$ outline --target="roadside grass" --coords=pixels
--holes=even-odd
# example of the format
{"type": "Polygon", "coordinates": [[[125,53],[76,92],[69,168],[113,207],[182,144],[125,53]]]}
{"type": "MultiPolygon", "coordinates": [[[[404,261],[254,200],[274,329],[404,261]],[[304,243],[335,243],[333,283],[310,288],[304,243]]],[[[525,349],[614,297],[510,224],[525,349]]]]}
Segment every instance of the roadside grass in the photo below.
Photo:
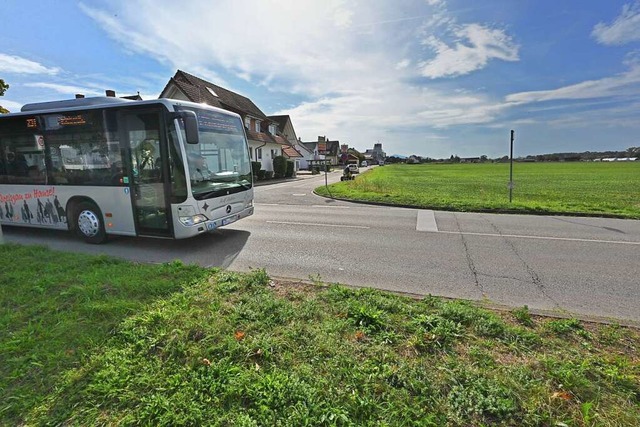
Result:
{"type": "Polygon", "coordinates": [[[185,266],[178,263],[142,266],[104,257],[80,257],[36,247],[0,246],[0,266],[12,279],[2,278],[3,325],[13,332],[0,338],[3,385],[1,425],[148,425],[281,426],[524,425],[611,426],[640,425],[640,331],[620,326],[592,324],[572,319],[547,319],[530,313],[526,307],[509,312],[492,312],[467,302],[430,297],[417,300],[374,290],[273,281],[263,269],[244,274],[185,266]]]}
{"type": "Polygon", "coordinates": [[[134,264],[103,256],[90,256],[52,251],[44,247],[7,244],[0,246],[0,329],[2,333],[0,339],[0,425],[19,425],[18,420],[57,386],[60,374],[85,363],[90,354],[100,348],[118,325],[129,316],[145,310],[148,303],[178,291],[184,286],[211,273],[198,267],[182,265],[178,262],[161,265],[134,264]]]}
{"type": "MultiPolygon", "coordinates": [[[[511,211],[520,212],[607,215],[640,219],[640,162],[582,162],[542,163],[514,163],[513,201],[509,204],[509,163],[483,164],[453,164],[391,165],[375,168],[358,176],[352,181],[345,181],[330,185],[331,196],[340,198],[434,209],[461,211],[511,211]]],[[[329,196],[326,187],[320,187],[315,190],[320,195],[329,196]]]]}

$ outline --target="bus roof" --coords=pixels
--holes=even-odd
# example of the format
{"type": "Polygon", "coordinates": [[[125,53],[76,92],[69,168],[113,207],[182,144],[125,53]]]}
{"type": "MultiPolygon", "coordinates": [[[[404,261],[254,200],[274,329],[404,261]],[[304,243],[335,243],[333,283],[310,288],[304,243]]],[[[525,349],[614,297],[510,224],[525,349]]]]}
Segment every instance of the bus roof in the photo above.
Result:
{"type": "Polygon", "coordinates": [[[94,106],[102,106],[106,104],[119,104],[135,102],[131,100],[113,97],[91,97],[89,98],[80,98],[65,100],[54,101],[35,103],[26,104],[21,108],[21,112],[27,112],[51,110],[56,110],[68,108],[94,106]]]}
{"type": "Polygon", "coordinates": [[[141,101],[125,99],[113,97],[89,97],[83,98],[25,104],[19,112],[4,114],[0,114],[0,118],[6,117],[71,111],[82,109],[112,108],[160,104],[164,106],[168,111],[174,111],[175,106],[183,106],[195,108],[202,108],[210,110],[214,110],[227,115],[240,117],[237,113],[227,110],[205,104],[200,104],[187,101],[164,98],[141,101]]]}

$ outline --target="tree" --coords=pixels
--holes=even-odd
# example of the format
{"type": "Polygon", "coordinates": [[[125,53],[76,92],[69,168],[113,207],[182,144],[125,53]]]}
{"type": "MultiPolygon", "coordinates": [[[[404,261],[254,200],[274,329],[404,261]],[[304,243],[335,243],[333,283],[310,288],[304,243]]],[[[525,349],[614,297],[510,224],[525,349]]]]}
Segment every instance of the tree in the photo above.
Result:
{"type": "MultiPolygon", "coordinates": [[[[9,89],[9,85],[5,83],[3,79],[0,79],[0,96],[4,96],[4,94],[7,89],[9,89]]],[[[0,114],[4,114],[9,113],[9,111],[0,105],[0,114]]]]}

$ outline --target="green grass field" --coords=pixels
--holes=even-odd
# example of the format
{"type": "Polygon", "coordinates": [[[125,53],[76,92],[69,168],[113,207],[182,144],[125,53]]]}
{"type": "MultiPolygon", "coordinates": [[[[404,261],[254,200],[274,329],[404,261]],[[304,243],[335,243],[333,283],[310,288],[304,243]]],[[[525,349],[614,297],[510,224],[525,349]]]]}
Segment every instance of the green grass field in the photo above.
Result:
{"type": "MultiPolygon", "coordinates": [[[[509,164],[452,164],[390,165],[376,168],[358,176],[355,180],[337,183],[330,186],[330,192],[333,197],[433,209],[460,211],[513,211],[517,212],[601,215],[640,219],[640,162],[598,163],[562,163],[514,163],[514,178],[513,201],[509,204],[509,164]]],[[[325,187],[319,187],[315,192],[325,196],[329,195],[325,187]]]]}
{"type": "Polygon", "coordinates": [[[372,290],[354,290],[335,285],[272,282],[264,270],[240,274],[179,264],[143,265],[108,258],[56,252],[40,247],[0,245],[0,325],[0,425],[14,425],[285,426],[625,426],[640,425],[640,332],[616,325],[595,325],[572,319],[537,318],[524,307],[508,312],[492,312],[465,302],[430,297],[416,300],[372,290]]]}

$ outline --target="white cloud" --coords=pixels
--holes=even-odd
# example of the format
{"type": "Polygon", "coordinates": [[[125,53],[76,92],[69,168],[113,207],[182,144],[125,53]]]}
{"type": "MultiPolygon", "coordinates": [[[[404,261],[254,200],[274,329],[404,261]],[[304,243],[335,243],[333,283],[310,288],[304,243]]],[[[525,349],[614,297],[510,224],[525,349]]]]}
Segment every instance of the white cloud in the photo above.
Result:
{"type": "Polygon", "coordinates": [[[519,48],[503,30],[493,29],[477,24],[469,24],[460,27],[455,31],[455,35],[467,43],[458,42],[452,47],[435,36],[431,36],[425,40],[425,44],[433,49],[436,53],[436,57],[432,60],[421,63],[421,72],[424,77],[435,78],[463,75],[485,67],[490,60],[497,59],[508,61],[517,61],[519,48]]]}
{"type": "Polygon", "coordinates": [[[20,74],[44,74],[53,75],[57,74],[61,71],[60,68],[54,67],[49,68],[39,63],[17,56],[0,53],[0,72],[20,74]]]}
{"type": "Polygon", "coordinates": [[[299,0],[282,0],[277,7],[260,0],[219,0],[213,9],[208,1],[162,2],[147,0],[118,0],[100,8],[87,4],[81,5],[81,9],[129,52],[149,56],[174,69],[179,68],[251,97],[250,93],[229,86],[221,76],[245,80],[255,86],[262,86],[272,93],[294,94],[305,100],[293,108],[272,112],[260,104],[267,114],[290,114],[297,132],[304,140],[313,140],[319,135],[325,135],[363,149],[372,145],[372,141],[402,143],[404,148],[385,147],[395,152],[410,150],[418,154],[434,155],[425,148],[434,132],[460,125],[493,123],[511,104],[482,93],[459,91],[447,80],[425,84],[422,72],[433,75],[459,75],[484,67],[493,59],[512,61],[518,60],[518,47],[503,30],[472,23],[458,25],[443,1],[413,0],[400,7],[388,1],[299,0]],[[439,34],[431,39],[440,50],[435,59],[419,68],[419,42],[431,34],[439,34]],[[442,37],[443,30],[461,40],[449,47],[442,37]],[[145,10],[145,19],[140,19],[139,10],[145,10]]]}
{"type": "Polygon", "coordinates": [[[412,62],[408,59],[404,59],[397,63],[395,68],[398,70],[402,70],[407,68],[411,63],[412,62]]]}
{"type": "MultiPolygon", "coordinates": [[[[115,40],[131,52],[147,54],[170,66],[207,77],[205,70],[223,69],[232,74],[254,83],[280,84],[290,89],[304,88],[304,93],[316,96],[350,88],[354,82],[347,77],[369,72],[376,53],[354,55],[355,45],[359,41],[351,28],[357,9],[355,4],[340,0],[312,1],[282,0],[276,8],[269,2],[251,0],[240,3],[232,0],[220,0],[212,8],[209,1],[163,2],[161,8],[155,0],[110,2],[112,10],[99,9],[82,3],[80,8],[94,20],[115,40]],[[145,19],[140,19],[139,10],[145,10],[145,19]],[[277,76],[277,79],[265,79],[266,76],[277,76]]],[[[366,11],[358,14],[361,20],[367,15],[366,11]]]]}
{"type": "Polygon", "coordinates": [[[624,5],[621,13],[612,24],[608,25],[602,22],[597,24],[592,31],[592,35],[599,43],[607,45],[619,45],[640,40],[640,1],[636,1],[634,4],[624,5]]]}
{"type": "Polygon", "coordinates": [[[505,98],[507,102],[518,104],[536,102],[563,100],[578,100],[594,98],[612,97],[616,96],[621,97],[640,94],[640,63],[631,67],[629,71],[612,77],[608,77],[596,80],[590,80],[552,90],[522,92],[509,95],[505,98]]]}
{"type": "Polygon", "coordinates": [[[63,94],[68,95],[83,94],[87,96],[97,96],[104,95],[104,92],[91,88],[76,86],[59,84],[42,82],[37,82],[35,83],[25,83],[24,86],[29,87],[41,88],[51,90],[63,94]]]}

